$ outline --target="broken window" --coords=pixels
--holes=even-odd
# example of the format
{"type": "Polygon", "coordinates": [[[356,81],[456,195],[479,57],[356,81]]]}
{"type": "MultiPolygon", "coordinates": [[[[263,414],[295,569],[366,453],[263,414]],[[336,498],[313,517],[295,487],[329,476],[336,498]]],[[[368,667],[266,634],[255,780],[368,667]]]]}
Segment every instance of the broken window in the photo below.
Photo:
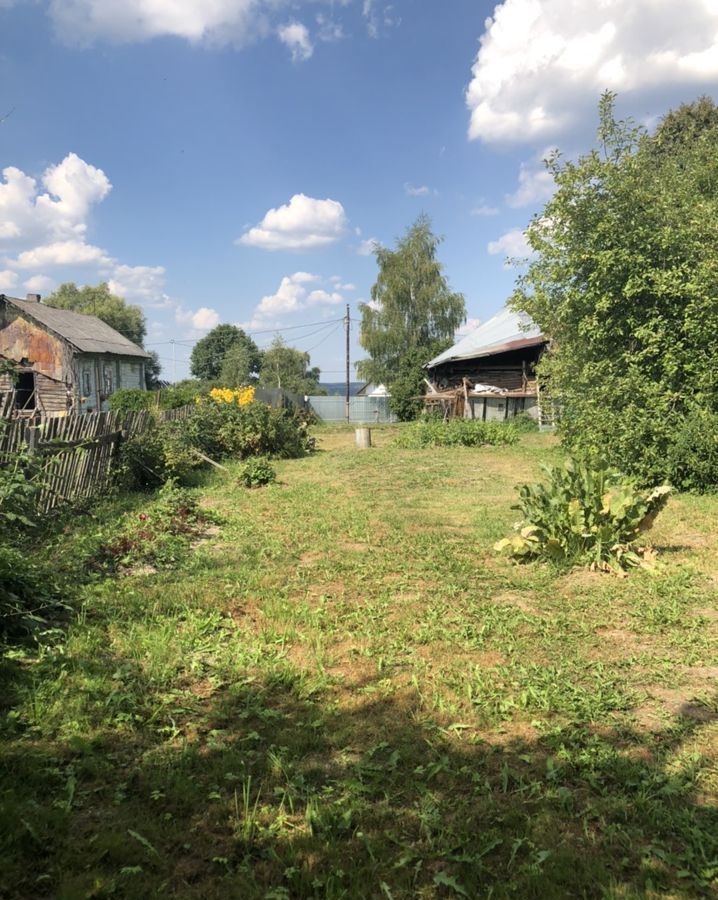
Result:
{"type": "Polygon", "coordinates": [[[27,371],[18,373],[15,388],[15,405],[17,409],[26,410],[33,410],[36,408],[35,391],[35,374],[31,371],[27,371]]]}
{"type": "Polygon", "coordinates": [[[112,369],[108,364],[103,367],[103,391],[105,396],[109,396],[113,391],[113,380],[112,369]]]}

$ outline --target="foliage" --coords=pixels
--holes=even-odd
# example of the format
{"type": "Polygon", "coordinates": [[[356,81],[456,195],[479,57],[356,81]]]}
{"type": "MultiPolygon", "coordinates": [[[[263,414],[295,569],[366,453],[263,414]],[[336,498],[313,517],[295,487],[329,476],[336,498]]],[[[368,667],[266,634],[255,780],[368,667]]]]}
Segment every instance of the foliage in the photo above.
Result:
{"type": "Polygon", "coordinates": [[[370,356],[357,364],[358,375],[366,380],[390,385],[396,376],[404,356],[418,350],[429,350],[438,342],[443,346],[452,340],[456,329],[465,321],[465,304],[463,295],[450,290],[441,264],[435,256],[442,239],[432,233],[430,219],[422,214],[397,242],[396,250],[391,250],[377,245],[374,251],[379,269],[377,280],[371,290],[371,304],[361,304],[360,344],[370,356]]]}
{"type": "Polygon", "coordinates": [[[193,346],[190,361],[190,368],[193,376],[206,381],[215,381],[220,379],[225,358],[231,349],[243,348],[249,380],[255,380],[262,364],[262,355],[254,341],[242,329],[230,324],[219,324],[193,346]]]}
{"type": "Polygon", "coordinates": [[[244,459],[249,456],[270,455],[286,458],[302,456],[309,447],[308,426],[297,416],[287,409],[275,408],[263,403],[255,401],[242,405],[236,402],[226,402],[222,399],[216,400],[210,397],[197,404],[190,417],[182,424],[191,444],[213,459],[230,458],[244,459]]]}
{"type": "Polygon", "coordinates": [[[123,441],[120,448],[117,482],[126,490],[139,490],[156,487],[172,479],[177,480],[181,485],[191,481],[194,471],[203,464],[191,442],[184,421],[176,422],[163,422],[157,419],[148,431],[133,436],[123,441]]]}
{"type": "MultiPolygon", "coordinates": [[[[552,348],[539,365],[540,375],[562,406],[560,431],[566,444],[576,452],[608,458],[618,469],[638,476],[644,485],[673,479],[671,449],[685,419],[697,407],[716,412],[718,393],[718,165],[718,114],[707,99],[668,115],[653,136],[628,121],[615,121],[612,94],[605,94],[600,104],[600,148],[574,162],[554,154],[547,162],[556,184],[556,193],[528,228],[528,241],[537,255],[521,279],[512,300],[514,307],[526,311],[552,340],[552,348]],[[693,123],[689,141],[679,138],[688,119],[693,123]]],[[[698,471],[688,478],[697,487],[698,471]]]]}
{"type": "Polygon", "coordinates": [[[262,456],[250,457],[244,464],[240,473],[240,481],[244,486],[249,488],[267,485],[276,482],[276,471],[267,458],[262,456]]]}
{"type": "Polygon", "coordinates": [[[208,391],[207,385],[202,381],[195,379],[186,379],[175,383],[166,388],[162,388],[160,392],[160,408],[164,410],[181,408],[195,402],[197,397],[205,395],[208,391]]]}
{"type": "MultiPolygon", "coordinates": [[[[211,389],[209,393],[209,399],[215,403],[236,405],[242,407],[254,402],[255,388],[250,386],[242,389],[216,388],[211,389]]],[[[197,398],[197,402],[201,402],[201,398],[197,398]]]]}
{"type": "Polygon", "coordinates": [[[400,429],[396,438],[396,445],[403,448],[423,448],[443,446],[507,446],[517,442],[518,434],[510,423],[484,421],[461,418],[454,418],[444,422],[438,418],[428,417],[400,429]]]}
{"type": "MultiPolygon", "coordinates": [[[[24,452],[17,452],[0,464],[0,539],[15,532],[19,528],[30,527],[35,523],[29,518],[35,497],[40,487],[40,481],[42,474],[35,461],[24,452]]],[[[4,423],[0,422],[0,430],[4,423]]]]}
{"type": "Polygon", "coordinates": [[[235,388],[247,385],[256,380],[256,376],[253,371],[252,353],[244,343],[237,342],[229,347],[224,356],[218,378],[221,385],[231,388],[235,388]]]}
{"type": "MultiPolygon", "coordinates": [[[[484,551],[511,526],[514,481],[532,480],[539,463],[561,458],[550,436],[484,452],[396,452],[389,427],[377,429],[374,451],[357,455],[347,428],[322,427],[323,453],[283,465],[288,487],[248,492],[231,477],[209,478],[197,497],[225,515],[221,537],[178,554],[181,570],[134,567],[122,577],[101,571],[73,586],[76,613],[64,638],[12,650],[1,663],[0,863],[9,900],[40,897],[240,897],[244,900],[383,897],[408,898],[708,898],[718,887],[718,817],[714,746],[716,689],[715,556],[708,546],[715,532],[718,497],[677,496],[660,524],[660,543],[673,547],[659,577],[603,578],[587,571],[570,576],[550,565],[507,567],[484,551]]],[[[105,502],[38,549],[48,563],[75,565],[84,536],[153,511],[147,496],[105,502]]]]}
{"type": "Polygon", "coordinates": [[[66,608],[60,597],[60,591],[51,570],[23,549],[0,543],[0,643],[30,635],[47,624],[49,616],[55,615],[66,608]]]}
{"type": "Polygon", "coordinates": [[[158,352],[153,349],[150,353],[149,358],[144,361],[145,382],[145,386],[148,391],[154,391],[158,389],[160,385],[161,364],[158,352]]]}
{"type": "Polygon", "coordinates": [[[673,486],[680,490],[701,492],[718,491],[718,411],[696,406],[687,411],[674,436],[669,453],[669,469],[673,486]]]}
{"type": "Polygon", "coordinates": [[[95,316],[136,344],[141,347],[146,335],[146,324],[144,314],[139,306],[129,304],[122,298],[111,293],[107,282],[103,282],[94,286],[88,285],[78,288],[74,282],[62,283],[55,291],[44,299],[44,303],[49,306],[95,316]]]}
{"type": "Polygon", "coordinates": [[[273,341],[268,350],[264,352],[262,368],[259,378],[259,386],[267,388],[281,388],[287,391],[303,395],[325,393],[318,385],[320,371],[318,367],[310,367],[310,354],[288,346],[281,336],[277,336],[273,341]]]}
{"type": "Polygon", "coordinates": [[[170,479],[160,489],[156,499],[144,510],[127,518],[112,536],[98,547],[93,562],[96,568],[110,571],[142,565],[163,566],[172,566],[190,551],[190,539],[201,533],[208,517],[200,509],[193,495],[178,486],[174,479],[170,479]]]}
{"type": "Polygon", "coordinates": [[[542,559],[571,564],[587,564],[596,569],[617,571],[646,564],[652,559],[639,544],[640,535],[651,527],[655,518],[667,502],[671,489],[665,485],[649,490],[639,490],[634,482],[605,464],[571,460],[562,466],[543,466],[547,483],[524,484],[519,487],[520,502],[515,508],[521,510],[523,519],[515,525],[516,536],[499,541],[494,548],[520,559],[542,559]]]}
{"type": "Polygon", "coordinates": [[[520,412],[510,420],[511,425],[520,433],[528,433],[537,432],[539,429],[539,425],[537,419],[532,416],[527,412],[520,412]]]}
{"type": "Polygon", "coordinates": [[[108,402],[110,410],[122,413],[151,409],[155,401],[155,395],[149,391],[136,388],[118,389],[110,395],[108,402]]]}
{"type": "Polygon", "coordinates": [[[426,371],[423,367],[431,359],[446,349],[448,342],[444,341],[435,341],[426,347],[417,347],[406,351],[400,358],[397,370],[388,383],[390,396],[389,401],[390,410],[397,415],[400,422],[413,421],[422,412],[424,405],[421,399],[425,392],[425,385],[426,371]]]}

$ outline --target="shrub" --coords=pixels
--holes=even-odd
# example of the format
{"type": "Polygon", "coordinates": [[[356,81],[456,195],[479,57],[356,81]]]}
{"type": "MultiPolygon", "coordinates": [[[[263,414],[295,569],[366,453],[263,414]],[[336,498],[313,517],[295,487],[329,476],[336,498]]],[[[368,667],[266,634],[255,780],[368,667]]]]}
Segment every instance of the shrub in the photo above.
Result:
{"type": "Polygon", "coordinates": [[[195,402],[197,397],[206,396],[208,388],[206,383],[195,379],[186,379],[164,388],[160,392],[160,408],[164,410],[180,408],[191,404],[195,402]]]}
{"type": "Polygon", "coordinates": [[[514,429],[520,433],[528,433],[537,432],[539,429],[538,421],[526,412],[520,412],[510,420],[510,423],[514,429]]]}
{"type": "Polygon", "coordinates": [[[681,490],[701,492],[715,491],[718,487],[718,413],[707,409],[694,408],[686,417],[676,433],[674,441],[668,455],[672,484],[681,490]]]}
{"type": "Polygon", "coordinates": [[[66,608],[60,599],[60,591],[54,580],[52,572],[37,563],[27,551],[0,544],[0,640],[16,639],[33,633],[47,623],[47,617],[66,608]]]}
{"type": "Polygon", "coordinates": [[[124,489],[135,490],[158,486],[173,478],[183,485],[191,480],[192,473],[203,463],[191,443],[183,422],[158,422],[147,431],[129,438],[122,443],[120,450],[119,475],[118,480],[124,489]]]}
{"type": "Polygon", "coordinates": [[[190,418],[184,423],[190,442],[204,453],[214,459],[227,457],[242,459],[259,455],[292,458],[302,456],[309,448],[308,426],[289,410],[274,408],[266,404],[255,401],[243,404],[210,398],[198,403],[190,418]]]}
{"type": "Polygon", "coordinates": [[[408,449],[447,446],[511,445],[518,441],[518,433],[510,423],[494,422],[457,418],[444,422],[435,418],[427,418],[402,428],[396,439],[397,446],[408,449]]]}
{"type": "Polygon", "coordinates": [[[248,488],[262,486],[276,482],[276,472],[267,457],[259,457],[252,457],[248,459],[242,468],[240,475],[240,480],[243,485],[248,488]]]}
{"type": "Polygon", "coordinates": [[[573,460],[560,467],[542,466],[546,476],[546,483],[520,485],[519,490],[520,503],[513,508],[520,509],[524,518],[515,525],[516,536],[498,542],[494,548],[518,559],[546,559],[568,564],[588,564],[595,569],[616,571],[650,563],[652,555],[638,545],[640,534],[650,528],[656,516],[665,505],[671,489],[665,485],[649,490],[640,490],[632,480],[603,464],[594,465],[573,460]]]}
{"type": "Polygon", "coordinates": [[[108,403],[111,411],[116,411],[123,414],[129,412],[149,409],[155,401],[155,394],[148,391],[134,388],[136,389],[120,389],[111,394],[108,403]]]}

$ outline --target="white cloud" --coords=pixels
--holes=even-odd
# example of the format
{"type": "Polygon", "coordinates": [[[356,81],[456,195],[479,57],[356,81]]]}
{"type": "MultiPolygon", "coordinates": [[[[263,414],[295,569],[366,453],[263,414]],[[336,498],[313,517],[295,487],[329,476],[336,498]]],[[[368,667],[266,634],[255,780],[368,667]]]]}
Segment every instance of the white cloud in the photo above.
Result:
{"type": "Polygon", "coordinates": [[[429,195],[431,193],[431,189],[427,185],[415,186],[408,182],[404,183],[404,189],[407,196],[412,196],[416,197],[429,195]]]}
{"type": "Polygon", "coordinates": [[[132,302],[139,302],[154,308],[169,308],[175,305],[165,292],[165,268],[161,266],[131,266],[123,264],[115,264],[112,268],[109,283],[110,291],[132,302]]]}
{"type": "Polygon", "coordinates": [[[473,216],[488,217],[496,215],[499,213],[499,208],[483,203],[471,209],[470,214],[473,216]]]}
{"type": "Polygon", "coordinates": [[[82,266],[92,264],[108,264],[112,261],[101,248],[88,244],[81,240],[65,240],[39,246],[26,251],[22,251],[15,260],[8,260],[9,265],[22,269],[41,268],[51,266],[82,266]]]}
{"type": "Polygon", "coordinates": [[[402,20],[395,14],[393,5],[379,2],[376,0],[363,0],[362,11],[365,20],[367,32],[371,38],[378,38],[383,30],[387,30],[400,25],[402,20]]]}
{"type": "MultiPolygon", "coordinates": [[[[69,153],[59,164],[48,167],[38,180],[15,167],[4,168],[0,191],[0,256],[11,269],[26,270],[71,267],[89,269],[97,280],[108,280],[111,289],[132,302],[139,302],[149,306],[172,307],[178,305],[166,295],[164,287],[165,269],[160,266],[132,266],[121,263],[103,249],[86,241],[89,221],[94,207],[106,197],[112,188],[109,178],[102,170],[86,162],[74,153],[69,153]]],[[[35,271],[24,283],[28,290],[42,292],[55,282],[48,276],[35,271]]],[[[19,276],[8,269],[5,280],[17,284],[19,276]]]]}
{"type": "Polygon", "coordinates": [[[18,282],[18,277],[16,273],[10,270],[0,270],[0,293],[6,293],[14,290],[18,282]]]}
{"type": "Polygon", "coordinates": [[[333,42],[341,40],[346,36],[344,32],[342,24],[320,13],[316,17],[316,22],[319,27],[317,36],[319,40],[326,42],[333,42]]]}
{"type": "Polygon", "coordinates": [[[681,4],[665,0],[504,0],[487,20],[465,99],[470,112],[469,138],[487,141],[525,141],[555,134],[575,123],[586,112],[594,113],[599,95],[605,89],[629,92],[686,84],[711,84],[718,76],[718,5],[712,0],[686,0],[681,4]]]}
{"type": "Polygon", "coordinates": [[[195,311],[184,310],[181,306],[176,309],[175,318],[178,324],[191,327],[194,331],[209,331],[220,323],[220,317],[216,310],[205,307],[201,307],[195,311]]]}
{"type": "Polygon", "coordinates": [[[344,297],[339,291],[342,286],[334,283],[334,279],[329,279],[333,287],[329,290],[323,289],[320,285],[322,277],[309,273],[300,271],[291,275],[283,277],[275,293],[264,296],[254,310],[251,321],[241,326],[251,329],[259,329],[267,326],[268,321],[273,320],[282,315],[300,312],[312,307],[330,307],[344,302],[344,297]],[[318,285],[314,289],[310,290],[310,285],[318,285]]]}
{"type": "Polygon", "coordinates": [[[24,282],[24,287],[28,292],[45,294],[51,292],[55,285],[55,280],[46,275],[36,275],[31,277],[24,282]]]}
{"type": "Polygon", "coordinates": [[[306,306],[311,306],[334,305],[342,303],[344,299],[342,295],[336,291],[328,292],[322,289],[318,289],[311,292],[306,299],[306,306]]]}
{"type": "Polygon", "coordinates": [[[306,26],[298,22],[294,21],[280,26],[277,30],[278,39],[289,48],[293,62],[307,61],[313,54],[314,48],[309,36],[306,26]]]}
{"type": "Polygon", "coordinates": [[[380,242],[375,238],[368,238],[360,242],[357,248],[358,255],[363,256],[369,256],[373,254],[377,246],[380,246],[380,242]]]}
{"type": "Polygon", "coordinates": [[[489,242],[487,248],[489,255],[502,255],[512,258],[524,258],[531,255],[532,251],[527,241],[524,231],[519,228],[514,228],[505,233],[496,240],[489,242]]]}
{"type": "Polygon", "coordinates": [[[251,228],[238,239],[237,243],[269,250],[303,250],[321,248],[337,242],[342,236],[346,228],[347,218],[342,204],[332,199],[315,199],[302,194],[295,194],[288,203],[278,208],[270,209],[259,224],[251,228]]]}
{"type": "Polygon", "coordinates": [[[122,4],[114,0],[50,0],[50,13],[58,33],[69,43],[87,42],[99,38],[121,42],[140,41],[163,36],[170,36],[185,39],[191,42],[206,42],[240,46],[256,35],[266,32],[266,11],[272,4],[257,0],[133,0],[123,0],[122,4]]]}
{"type": "Polygon", "coordinates": [[[519,173],[519,183],[516,191],[505,198],[508,205],[515,208],[522,207],[543,202],[553,195],[556,185],[550,172],[542,165],[535,165],[527,163],[521,163],[519,173]]]}
{"type": "Polygon", "coordinates": [[[21,242],[25,246],[69,239],[83,239],[87,229],[87,219],[92,206],[106,197],[112,186],[104,172],[81,159],[71,152],[58,165],[47,168],[40,180],[46,190],[41,193],[37,180],[13,166],[3,169],[3,180],[0,185],[0,241],[5,249],[21,242]]]}

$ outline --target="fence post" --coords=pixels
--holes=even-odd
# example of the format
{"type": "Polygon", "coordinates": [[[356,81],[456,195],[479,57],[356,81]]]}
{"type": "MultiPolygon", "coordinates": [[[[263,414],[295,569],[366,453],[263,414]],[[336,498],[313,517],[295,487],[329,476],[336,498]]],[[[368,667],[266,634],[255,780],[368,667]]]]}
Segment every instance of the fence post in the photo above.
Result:
{"type": "Polygon", "coordinates": [[[37,427],[28,426],[25,430],[24,438],[27,445],[27,451],[29,455],[34,455],[37,451],[39,440],[39,431],[37,427]]]}

